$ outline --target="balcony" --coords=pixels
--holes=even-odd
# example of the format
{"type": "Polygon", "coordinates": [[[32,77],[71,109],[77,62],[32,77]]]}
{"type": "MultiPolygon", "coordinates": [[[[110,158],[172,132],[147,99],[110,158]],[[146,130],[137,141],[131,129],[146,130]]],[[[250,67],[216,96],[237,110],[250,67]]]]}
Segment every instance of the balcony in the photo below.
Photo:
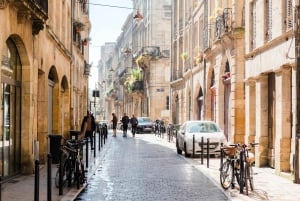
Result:
{"type": "Polygon", "coordinates": [[[32,23],[32,33],[33,35],[37,35],[42,29],[43,31],[44,25],[45,23],[48,18],[48,0],[11,0],[11,4],[17,9],[18,20],[19,24],[20,22],[24,22],[27,18],[29,16],[32,23]]]}
{"type": "Polygon", "coordinates": [[[226,8],[222,11],[224,12],[216,18],[215,25],[215,38],[216,40],[221,38],[222,35],[226,33],[231,32],[232,28],[232,9],[230,8],[226,8]]]}

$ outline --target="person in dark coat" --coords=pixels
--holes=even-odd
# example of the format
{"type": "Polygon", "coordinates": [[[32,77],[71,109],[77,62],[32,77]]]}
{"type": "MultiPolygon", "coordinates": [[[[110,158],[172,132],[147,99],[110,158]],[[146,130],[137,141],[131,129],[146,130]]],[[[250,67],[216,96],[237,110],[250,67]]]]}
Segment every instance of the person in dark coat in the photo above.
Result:
{"type": "Polygon", "coordinates": [[[135,135],[137,131],[138,121],[134,114],[132,114],[132,116],[130,120],[130,122],[132,129],[132,137],[135,137],[135,135]]]}
{"type": "Polygon", "coordinates": [[[93,141],[93,134],[95,130],[96,126],[95,120],[92,114],[88,111],[87,110],[87,115],[85,116],[84,117],[82,121],[81,128],[81,132],[82,130],[85,134],[85,138],[90,138],[91,146],[92,149],[94,149],[93,144],[94,146],[93,141]]]}
{"type": "Polygon", "coordinates": [[[127,137],[127,133],[128,125],[130,120],[128,116],[127,117],[126,113],[124,113],[122,119],[121,119],[123,131],[123,137],[127,137]]]}
{"type": "Polygon", "coordinates": [[[118,120],[117,115],[116,117],[115,113],[112,113],[112,115],[113,119],[111,120],[112,124],[113,133],[113,137],[116,137],[117,124],[118,120]]]}

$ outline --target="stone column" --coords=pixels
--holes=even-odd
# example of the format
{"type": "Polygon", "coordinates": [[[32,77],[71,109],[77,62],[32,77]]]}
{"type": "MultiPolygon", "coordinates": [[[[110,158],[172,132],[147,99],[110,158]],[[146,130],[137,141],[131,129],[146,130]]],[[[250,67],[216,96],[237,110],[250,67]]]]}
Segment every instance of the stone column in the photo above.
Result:
{"type": "Polygon", "coordinates": [[[275,155],[275,170],[278,174],[282,171],[290,171],[290,164],[291,140],[291,92],[290,69],[285,69],[276,73],[276,120],[275,155]]]}
{"type": "Polygon", "coordinates": [[[245,143],[247,144],[251,142],[255,142],[256,126],[255,128],[256,120],[256,106],[255,81],[253,80],[248,80],[246,81],[245,90],[245,143]]]}
{"type": "Polygon", "coordinates": [[[266,75],[262,75],[257,79],[256,86],[256,132],[255,141],[259,143],[259,146],[256,147],[255,152],[255,156],[256,166],[260,167],[268,164],[268,92],[267,94],[268,88],[268,76],[266,75]]]}

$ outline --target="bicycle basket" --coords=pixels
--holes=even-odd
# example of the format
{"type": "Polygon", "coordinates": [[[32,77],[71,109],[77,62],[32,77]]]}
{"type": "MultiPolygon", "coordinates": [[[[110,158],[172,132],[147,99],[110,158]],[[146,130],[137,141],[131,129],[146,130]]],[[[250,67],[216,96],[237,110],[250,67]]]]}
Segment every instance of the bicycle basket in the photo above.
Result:
{"type": "Polygon", "coordinates": [[[223,147],[223,150],[225,154],[226,155],[230,157],[234,157],[236,152],[236,147],[230,146],[226,147],[223,147]]]}

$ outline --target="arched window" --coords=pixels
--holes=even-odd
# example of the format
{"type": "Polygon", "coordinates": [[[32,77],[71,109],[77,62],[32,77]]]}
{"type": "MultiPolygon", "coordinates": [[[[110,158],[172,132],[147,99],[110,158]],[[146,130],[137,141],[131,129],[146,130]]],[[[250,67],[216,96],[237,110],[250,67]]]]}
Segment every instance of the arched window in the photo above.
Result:
{"type": "Polygon", "coordinates": [[[12,176],[20,172],[21,157],[21,83],[22,67],[20,58],[17,47],[12,39],[8,39],[5,44],[2,52],[1,61],[1,98],[2,102],[1,107],[1,119],[0,142],[0,148],[2,153],[0,156],[0,170],[1,174],[4,178],[12,176]]]}

